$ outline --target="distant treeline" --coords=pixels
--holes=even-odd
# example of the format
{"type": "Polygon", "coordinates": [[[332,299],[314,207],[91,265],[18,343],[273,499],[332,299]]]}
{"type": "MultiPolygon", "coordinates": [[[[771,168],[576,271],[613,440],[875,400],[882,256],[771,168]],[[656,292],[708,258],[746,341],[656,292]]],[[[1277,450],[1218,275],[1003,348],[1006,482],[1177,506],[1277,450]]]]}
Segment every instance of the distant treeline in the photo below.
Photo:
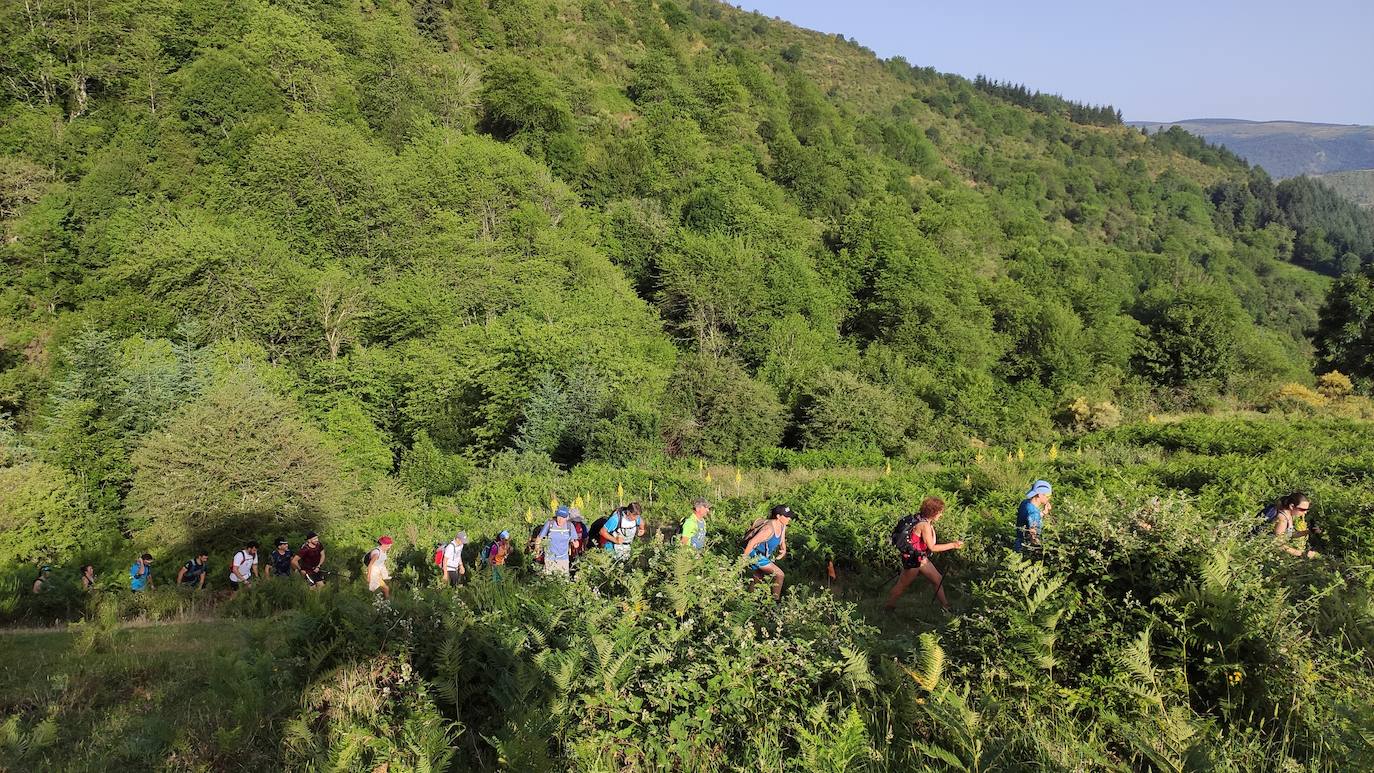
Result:
{"type": "Polygon", "coordinates": [[[974,86],[985,93],[1005,99],[1016,105],[1024,107],[1049,115],[1065,115],[1074,123],[1102,126],[1113,126],[1122,124],[1121,112],[1111,105],[1090,105],[1069,100],[1059,95],[1030,90],[1023,84],[993,80],[981,74],[974,79],[974,86]]]}

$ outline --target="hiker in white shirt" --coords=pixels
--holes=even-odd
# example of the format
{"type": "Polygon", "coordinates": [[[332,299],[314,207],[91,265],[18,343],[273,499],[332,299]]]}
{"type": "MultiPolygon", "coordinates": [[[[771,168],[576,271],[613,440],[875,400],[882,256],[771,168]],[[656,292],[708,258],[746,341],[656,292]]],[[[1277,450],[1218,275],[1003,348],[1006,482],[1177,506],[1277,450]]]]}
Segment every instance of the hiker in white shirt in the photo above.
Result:
{"type": "Polygon", "coordinates": [[[390,574],[386,564],[388,552],[393,543],[392,537],[382,536],[378,541],[378,546],[368,553],[366,561],[366,570],[369,591],[374,592],[381,591],[385,599],[389,600],[391,591],[386,581],[390,579],[390,574]]]}
{"type": "Polygon", "coordinates": [[[459,530],[453,540],[446,544],[443,549],[443,570],[450,587],[456,587],[465,578],[466,571],[462,556],[462,550],[468,541],[466,533],[459,530]]]}
{"type": "Polygon", "coordinates": [[[236,591],[258,576],[257,560],[258,542],[250,541],[239,551],[235,553],[232,561],[230,579],[232,588],[236,591]]]}

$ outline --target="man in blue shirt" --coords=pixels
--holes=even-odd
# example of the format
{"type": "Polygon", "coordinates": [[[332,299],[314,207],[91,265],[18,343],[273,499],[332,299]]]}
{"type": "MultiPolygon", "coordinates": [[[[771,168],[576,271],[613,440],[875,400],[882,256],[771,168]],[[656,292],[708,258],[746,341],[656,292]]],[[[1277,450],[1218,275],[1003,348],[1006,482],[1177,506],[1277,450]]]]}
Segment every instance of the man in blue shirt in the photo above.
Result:
{"type": "Polygon", "coordinates": [[[1052,490],[1051,484],[1044,480],[1037,480],[1023,499],[1017,511],[1016,524],[1017,531],[1014,550],[1018,552],[1026,552],[1028,548],[1033,551],[1038,552],[1041,546],[1040,539],[1042,527],[1043,515],[1048,514],[1051,508],[1050,501],[1052,490]]]}
{"type": "Polygon", "coordinates": [[[545,572],[550,575],[559,575],[565,578],[570,577],[570,561],[573,548],[579,543],[576,528],[569,522],[570,510],[567,506],[561,506],[556,509],[554,520],[547,521],[537,538],[544,551],[544,562],[545,572]]]}
{"type": "Polygon", "coordinates": [[[622,561],[630,557],[633,541],[638,537],[644,536],[646,529],[642,516],[642,506],[637,502],[633,502],[628,505],[615,510],[605,522],[600,535],[606,551],[610,552],[617,561],[622,561]]]}
{"type": "Polygon", "coordinates": [[[135,592],[153,588],[152,573],[153,556],[145,552],[130,566],[130,589],[135,592]]]}

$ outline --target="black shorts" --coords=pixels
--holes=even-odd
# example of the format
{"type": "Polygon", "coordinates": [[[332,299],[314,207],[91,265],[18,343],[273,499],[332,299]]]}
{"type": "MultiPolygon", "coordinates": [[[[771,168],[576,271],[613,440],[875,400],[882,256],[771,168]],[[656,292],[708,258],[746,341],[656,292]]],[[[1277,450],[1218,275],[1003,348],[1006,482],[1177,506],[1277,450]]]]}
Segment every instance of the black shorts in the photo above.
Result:
{"type": "Polygon", "coordinates": [[[917,552],[901,554],[901,562],[903,569],[918,569],[928,558],[928,554],[917,552]]]}
{"type": "Polygon", "coordinates": [[[305,570],[303,574],[308,584],[313,585],[324,582],[325,576],[323,572],[318,570],[305,570]]]}

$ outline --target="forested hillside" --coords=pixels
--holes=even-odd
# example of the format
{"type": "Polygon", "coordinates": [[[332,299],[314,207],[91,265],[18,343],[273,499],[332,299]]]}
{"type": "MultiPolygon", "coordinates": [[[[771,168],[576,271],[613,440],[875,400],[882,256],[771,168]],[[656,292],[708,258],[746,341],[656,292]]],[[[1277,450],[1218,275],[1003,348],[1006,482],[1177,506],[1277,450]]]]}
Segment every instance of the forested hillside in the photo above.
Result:
{"type": "Polygon", "coordinates": [[[0,622],[83,621],[67,632],[13,633],[0,655],[0,766],[18,769],[645,770],[1320,770],[1369,768],[1374,628],[1368,390],[1374,377],[1374,233],[1365,214],[1310,181],[1281,182],[1179,128],[1150,134],[1120,124],[1116,111],[997,82],[969,82],[718,3],[639,0],[336,0],[32,0],[0,6],[0,622]],[[641,499],[651,526],[626,565],[592,550],[571,583],[538,578],[525,538],[561,501],[594,516],[641,499]],[[878,609],[895,559],[891,522],[935,494],[949,504],[941,529],[953,614],[940,617],[916,585],[895,614],[878,609]],[[310,530],[330,546],[325,589],[292,574],[227,594],[230,557],[249,540],[299,542],[310,530]],[[781,502],[796,508],[782,601],[742,580],[741,539],[753,519],[781,502]],[[1323,531],[1302,549],[1249,538],[1261,503],[1303,487],[1323,531]],[[1044,476],[1057,487],[1040,562],[1006,550],[1028,483],[1044,476]],[[393,596],[381,601],[356,576],[380,534],[395,536],[393,596]],[[467,529],[471,582],[441,590],[432,552],[467,529]],[[675,527],[703,495],[715,504],[703,552],[673,544],[675,527]],[[501,531],[515,531],[506,581],[473,557],[501,531]],[[204,549],[211,556],[205,591],[176,586],[177,568],[204,549]],[[1182,421],[1156,414],[1233,408],[1276,415],[1182,421]],[[159,587],[133,588],[130,561],[152,550],[159,587]],[[120,619],[182,622],[212,616],[182,629],[119,630],[120,619]]]}
{"type": "Polygon", "coordinates": [[[257,362],[256,378],[298,403],[305,422],[331,436],[352,464],[383,474],[418,441],[478,463],[505,449],[545,452],[564,462],[658,451],[727,457],[771,447],[882,446],[885,452],[1035,431],[1075,397],[1140,410],[1152,401],[1191,405],[1223,390],[1251,394],[1279,379],[1304,379],[1324,280],[1293,265],[1295,229],[1275,208],[1271,183],[1233,158],[1117,126],[1095,127],[1015,106],[954,77],[877,58],[857,45],[711,4],[586,2],[320,4],[98,3],[12,5],[4,21],[4,408],[21,431],[38,433],[92,493],[123,499],[134,445],[201,395],[196,380],[170,374],[193,363],[257,362]],[[125,396],[135,408],[119,408],[101,390],[125,396]]]}
{"type": "Polygon", "coordinates": [[[1134,121],[1130,124],[1158,131],[1176,126],[1227,148],[1278,178],[1287,178],[1302,175],[1318,175],[1345,170],[1364,169],[1374,166],[1374,127],[1355,124],[1337,124],[1294,121],[1255,121],[1232,119],[1204,119],[1170,122],[1134,121]]]}

